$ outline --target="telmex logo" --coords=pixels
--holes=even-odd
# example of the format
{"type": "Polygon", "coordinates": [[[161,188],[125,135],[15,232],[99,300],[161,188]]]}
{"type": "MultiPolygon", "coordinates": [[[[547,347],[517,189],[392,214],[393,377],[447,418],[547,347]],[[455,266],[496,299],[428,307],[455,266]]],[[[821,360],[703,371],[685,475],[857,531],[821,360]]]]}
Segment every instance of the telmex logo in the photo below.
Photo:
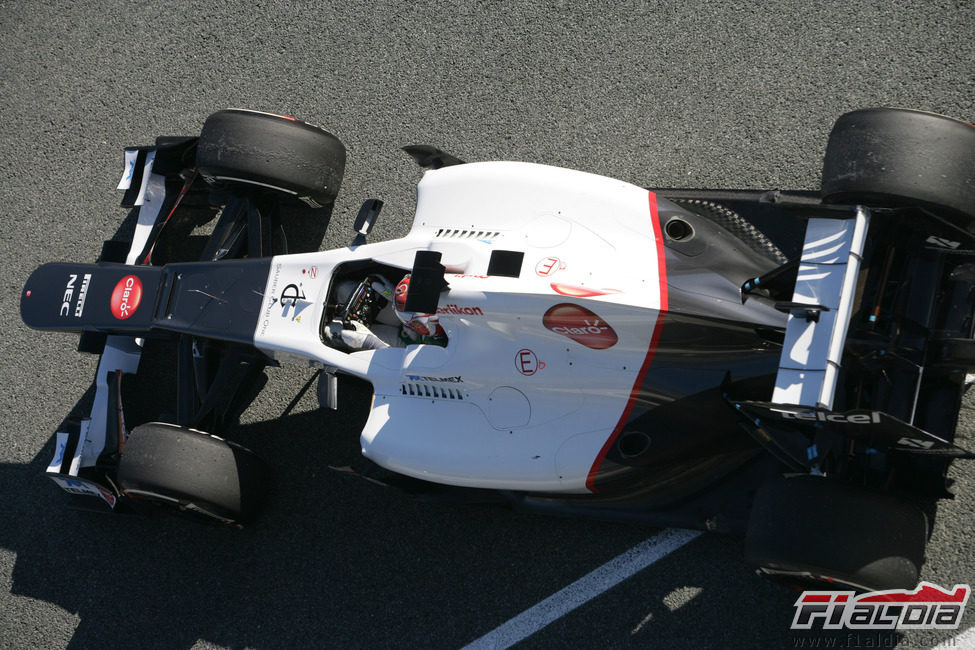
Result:
{"type": "Polygon", "coordinates": [[[122,278],[117,284],[112,292],[110,304],[111,312],[115,318],[122,320],[126,319],[133,315],[138,308],[142,298],[143,290],[142,284],[138,277],[134,275],[129,275],[122,278]]]}
{"type": "Polygon", "coordinates": [[[599,350],[610,348],[618,342],[618,336],[611,326],[604,322],[597,314],[586,308],[576,304],[562,303],[552,307],[543,315],[543,325],[548,329],[556,333],[567,337],[589,348],[599,350]]]}

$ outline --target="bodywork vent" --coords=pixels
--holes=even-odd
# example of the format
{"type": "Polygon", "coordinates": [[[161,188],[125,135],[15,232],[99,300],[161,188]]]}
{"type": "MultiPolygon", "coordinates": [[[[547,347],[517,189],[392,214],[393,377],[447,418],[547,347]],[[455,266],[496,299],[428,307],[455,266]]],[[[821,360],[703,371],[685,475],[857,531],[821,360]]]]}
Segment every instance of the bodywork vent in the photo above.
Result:
{"type": "Polygon", "coordinates": [[[478,231],[462,229],[438,229],[434,237],[441,238],[466,239],[485,240],[492,240],[498,238],[501,233],[497,231],[478,231]]]}
{"type": "Polygon", "coordinates": [[[401,394],[405,396],[411,396],[435,399],[463,400],[464,398],[461,391],[454,388],[444,387],[433,384],[411,382],[401,384],[401,394]]]}

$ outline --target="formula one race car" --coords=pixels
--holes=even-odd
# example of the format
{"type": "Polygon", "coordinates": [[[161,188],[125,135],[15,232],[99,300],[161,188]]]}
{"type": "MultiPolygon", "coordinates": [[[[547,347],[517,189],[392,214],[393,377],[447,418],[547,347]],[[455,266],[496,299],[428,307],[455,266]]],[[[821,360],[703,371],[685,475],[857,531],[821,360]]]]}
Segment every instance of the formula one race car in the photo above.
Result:
{"type": "Polygon", "coordinates": [[[47,474],[66,491],[98,497],[117,510],[162,506],[235,525],[252,521],[259,512],[268,472],[254,454],[225,438],[261,386],[265,367],[293,359],[317,369],[321,405],[336,408],[336,372],[370,381],[375,394],[361,437],[361,474],[410,489],[496,499],[541,512],[745,533],[747,560],[766,576],[798,584],[826,582],[867,590],[913,587],[918,579],[934,503],[950,496],[947,470],[953,459],[973,456],[953,443],[957,416],[975,359],[975,128],[964,122],[917,111],[870,108],[841,116],[828,139],[821,192],[650,190],[592,174],[536,164],[508,162],[466,163],[429,145],[405,148],[424,169],[412,229],[403,239],[365,243],[382,203],[372,198],[361,207],[353,245],[335,250],[288,255],[284,224],[298,200],[316,208],[333,203],[344,173],[345,148],[331,133],[295,119],[244,110],[223,110],[208,117],[199,137],[157,139],[155,146],[127,149],[123,206],[134,207],[135,226],[123,241],[107,241],[98,264],[45,264],[28,279],[21,300],[22,319],[32,328],[81,332],[81,349],[101,353],[91,412],[65,420],[47,474]],[[176,352],[176,404],[159,404],[160,421],[128,428],[122,416],[122,376],[137,372],[144,343],[167,339],[176,352]],[[216,221],[197,261],[174,261],[181,235],[214,217],[216,221]]]}

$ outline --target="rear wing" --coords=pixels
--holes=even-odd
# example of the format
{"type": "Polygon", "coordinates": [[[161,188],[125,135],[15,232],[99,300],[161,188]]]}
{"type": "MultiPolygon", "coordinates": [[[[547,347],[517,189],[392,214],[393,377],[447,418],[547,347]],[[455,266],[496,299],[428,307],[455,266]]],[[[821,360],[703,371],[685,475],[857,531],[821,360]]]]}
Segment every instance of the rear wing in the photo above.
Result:
{"type": "Polygon", "coordinates": [[[858,207],[855,217],[846,219],[828,218],[811,218],[808,222],[792,299],[790,303],[780,303],[776,306],[789,312],[784,341],[772,401],[776,403],[831,409],[853,304],[870,215],[866,208],[858,207]]]}

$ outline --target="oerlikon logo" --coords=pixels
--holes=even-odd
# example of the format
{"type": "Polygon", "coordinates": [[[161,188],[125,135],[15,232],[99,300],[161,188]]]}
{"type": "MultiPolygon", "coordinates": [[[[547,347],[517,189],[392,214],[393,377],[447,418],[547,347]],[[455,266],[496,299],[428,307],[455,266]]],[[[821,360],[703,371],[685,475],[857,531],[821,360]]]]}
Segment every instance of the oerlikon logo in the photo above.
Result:
{"type": "Polygon", "coordinates": [[[586,308],[576,304],[562,303],[552,307],[543,315],[543,324],[547,329],[567,337],[589,348],[599,350],[610,348],[618,342],[618,336],[611,326],[601,319],[597,314],[586,308]]]}
{"type": "Polygon", "coordinates": [[[138,308],[142,298],[143,290],[142,284],[138,277],[134,275],[129,275],[122,278],[117,284],[112,292],[110,306],[113,316],[118,319],[123,320],[129,318],[138,308]]]}

